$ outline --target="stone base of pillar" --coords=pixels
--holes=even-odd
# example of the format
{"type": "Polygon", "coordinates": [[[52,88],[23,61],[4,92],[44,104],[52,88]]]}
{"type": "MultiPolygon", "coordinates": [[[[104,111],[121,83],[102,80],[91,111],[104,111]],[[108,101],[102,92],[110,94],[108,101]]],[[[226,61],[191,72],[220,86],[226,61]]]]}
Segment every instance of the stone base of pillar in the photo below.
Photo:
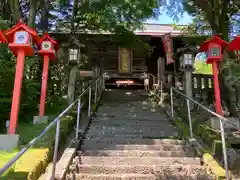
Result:
{"type": "Polygon", "coordinates": [[[18,147],[19,139],[19,135],[15,134],[13,135],[7,134],[4,134],[0,135],[0,150],[6,151],[10,151],[9,152],[14,150],[14,149],[18,147]]]}
{"type": "Polygon", "coordinates": [[[33,119],[33,124],[44,124],[48,123],[48,116],[34,116],[33,119]]]}

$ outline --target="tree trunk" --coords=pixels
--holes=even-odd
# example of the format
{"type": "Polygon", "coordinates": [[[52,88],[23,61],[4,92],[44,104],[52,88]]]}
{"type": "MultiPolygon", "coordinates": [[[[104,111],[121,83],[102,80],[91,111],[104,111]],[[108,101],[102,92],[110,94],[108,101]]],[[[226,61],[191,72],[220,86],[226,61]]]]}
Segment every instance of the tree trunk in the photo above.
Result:
{"type": "Polygon", "coordinates": [[[17,21],[22,18],[22,14],[20,6],[19,0],[9,0],[10,10],[11,8],[11,13],[13,14],[12,19],[13,17],[13,23],[19,22],[17,21]]]}
{"type": "Polygon", "coordinates": [[[33,27],[34,27],[35,23],[37,10],[40,3],[40,1],[38,0],[30,0],[30,8],[29,13],[28,26],[33,27]]]}
{"type": "Polygon", "coordinates": [[[49,0],[42,0],[42,6],[41,21],[41,26],[40,26],[43,31],[47,31],[49,26],[49,16],[48,18],[49,12],[49,0]]]}

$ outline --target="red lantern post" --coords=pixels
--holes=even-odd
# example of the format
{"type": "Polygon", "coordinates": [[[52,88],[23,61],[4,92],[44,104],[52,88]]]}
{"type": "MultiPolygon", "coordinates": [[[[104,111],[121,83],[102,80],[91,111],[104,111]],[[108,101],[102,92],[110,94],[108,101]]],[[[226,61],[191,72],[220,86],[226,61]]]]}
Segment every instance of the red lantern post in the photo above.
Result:
{"type": "Polygon", "coordinates": [[[0,43],[7,43],[7,40],[3,32],[1,30],[0,32],[0,43]]]}
{"type": "Polygon", "coordinates": [[[53,60],[56,59],[56,53],[59,49],[58,43],[50,37],[48,33],[45,33],[39,42],[40,48],[40,49],[38,52],[39,55],[44,57],[43,69],[42,76],[42,86],[41,90],[40,107],[39,116],[44,116],[45,112],[45,105],[47,88],[48,72],[49,64],[49,60],[53,60]]]}
{"type": "Polygon", "coordinates": [[[218,75],[218,66],[222,58],[222,49],[228,45],[228,43],[220,38],[216,36],[211,39],[207,41],[204,42],[200,47],[200,52],[207,52],[207,64],[212,64],[213,74],[214,91],[215,95],[216,109],[216,113],[220,114],[218,115],[223,115],[222,107],[221,104],[221,100],[219,84],[218,75]]]}
{"type": "Polygon", "coordinates": [[[34,42],[38,42],[39,38],[36,30],[30,28],[20,20],[19,21],[16,26],[14,26],[10,29],[4,32],[8,40],[10,49],[17,58],[16,71],[15,76],[14,89],[13,91],[12,102],[10,120],[9,128],[8,133],[11,134],[15,134],[16,130],[18,116],[19,110],[19,105],[21,93],[22,81],[24,69],[24,64],[25,56],[33,56],[34,54],[34,50],[32,46],[32,39],[34,42]]]}

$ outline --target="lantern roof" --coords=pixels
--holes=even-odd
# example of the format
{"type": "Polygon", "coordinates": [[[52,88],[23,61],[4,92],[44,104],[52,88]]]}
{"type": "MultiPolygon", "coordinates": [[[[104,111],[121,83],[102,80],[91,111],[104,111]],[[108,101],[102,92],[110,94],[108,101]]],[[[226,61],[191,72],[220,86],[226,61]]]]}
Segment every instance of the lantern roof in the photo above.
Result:
{"type": "Polygon", "coordinates": [[[55,46],[55,50],[58,51],[60,47],[59,46],[58,42],[55,40],[46,32],[40,39],[38,43],[39,48],[40,47],[43,41],[49,41],[55,46]]]}
{"type": "Polygon", "coordinates": [[[1,30],[0,32],[0,43],[7,43],[7,40],[3,32],[1,30]]]}
{"type": "Polygon", "coordinates": [[[208,51],[208,47],[210,43],[214,43],[219,45],[223,48],[227,46],[228,44],[227,42],[223,40],[219,37],[217,36],[215,36],[210,39],[204,42],[203,43],[200,47],[199,51],[201,52],[205,52],[208,51]]]}
{"type": "Polygon", "coordinates": [[[197,53],[197,48],[190,46],[187,45],[181,48],[178,48],[176,52],[174,53],[173,58],[173,59],[177,59],[184,53],[189,53],[189,52],[193,54],[195,57],[197,53]]]}
{"type": "Polygon", "coordinates": [[[238,37],[234,37],[236,38],[232,40],[229,44],[228,49],[229,51],[240,50],[240,36],[236,36],[238,37]]]}
{"type": "Polygon", "coordinates": [[[39,37],[36,30],[32,28],[31,28],[25,24],[23,23],[22,19],[20,19],[17,24],[13,26],[13,27],[9,29],[4,31],[5,34],[8,40],[8,41],[13,42],[14,34],[17,31],[22,30],[26,31],[31,34],[32,38],[35,43],[38,43],[39,39],[39,37]]]}

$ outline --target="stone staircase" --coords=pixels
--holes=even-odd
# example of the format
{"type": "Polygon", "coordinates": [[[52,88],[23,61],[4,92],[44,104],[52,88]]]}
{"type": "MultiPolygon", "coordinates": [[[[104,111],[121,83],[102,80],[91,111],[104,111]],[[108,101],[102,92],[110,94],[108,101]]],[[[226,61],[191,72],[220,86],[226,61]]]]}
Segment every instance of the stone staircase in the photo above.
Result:
{"type": "Polygon", "coordinates": [[[176,139],[178,134],[175,128],[169,121],[162,111],[149,101],[124,101],[120,102],[106,101],[99,108],[95,118],[93,118],[92,122],[86,134],[82,144],[77,153],[77,154],[69,168],[69,172],[66,178],[68,180],[208,180],[213,179],[205,166],[202,166],[198,157],[195,157],[195,151],[185,141],[176,139]]]}

